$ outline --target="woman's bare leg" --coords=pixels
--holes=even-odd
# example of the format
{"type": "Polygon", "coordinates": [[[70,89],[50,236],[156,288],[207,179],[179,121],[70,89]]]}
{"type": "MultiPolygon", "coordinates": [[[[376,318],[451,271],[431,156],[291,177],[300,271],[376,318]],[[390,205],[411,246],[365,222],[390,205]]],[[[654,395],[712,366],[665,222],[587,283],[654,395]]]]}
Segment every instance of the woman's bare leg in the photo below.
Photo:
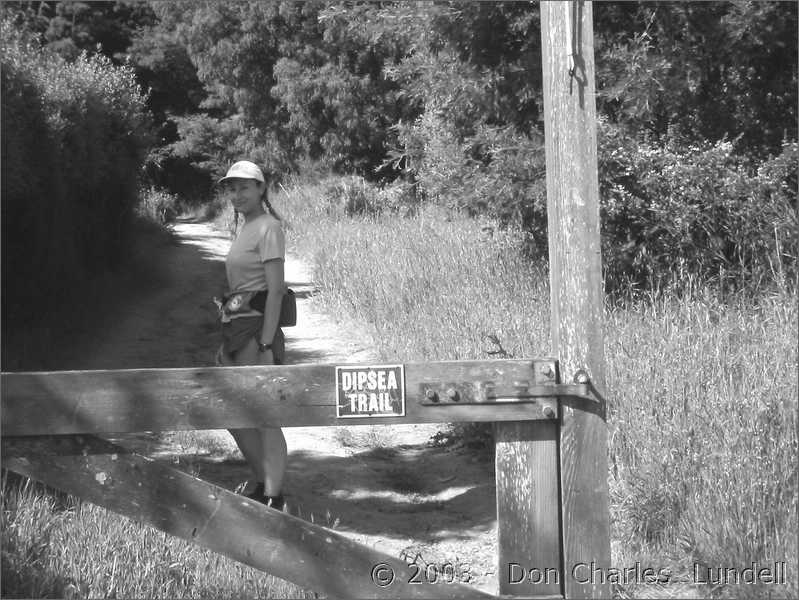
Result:
{"type": "Polygon", "coordinates": [[[261,443],[263,451],[263,458],[262,467],[264,470],[264,494],[270,496],[276,496],[281,494],[282,487],[287,461],[287,446],[284,434],[280,428],[266,428],[261,430],[257,430],[261,436],[261,443]]]}
{"type": "MultiPolygon", "coordinates": [[[[254,429],[255,428],[229,430],[255,475],[256,481],[264,483],[264,494],[270,496],[280,495],[285,473],[287,458],[287,448],[284,434],[280,428],[272,428],[254,429]]],[[[260,361],[256,342],[253,340],[238,352],[232,365],[257,365],[260,361]]]]}
{"type": "Polygon", "coordinates": [[[243,455],[248,464],[252,469],[255,481],[262,482],[265,480],[265,475],[262,458],[263,454],[262,448],[263,448],[261,432],[257,429],[230,429],[229,431],[243,455]]]}

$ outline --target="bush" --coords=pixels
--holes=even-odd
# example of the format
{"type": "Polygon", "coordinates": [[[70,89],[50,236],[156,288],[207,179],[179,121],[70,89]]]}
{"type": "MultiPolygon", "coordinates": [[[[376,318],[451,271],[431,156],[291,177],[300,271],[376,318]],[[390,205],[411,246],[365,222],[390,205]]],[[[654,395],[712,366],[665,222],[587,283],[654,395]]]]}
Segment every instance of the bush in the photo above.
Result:
{"type": "Polygon", "coordinates": [[[76,261],[74,243],[67,243],[57,247],[55,236],[64,206],[63,189],[58,168],[58,154],[47,120],[45,108],[35,81],[26,70],[4,60],[0,72],[2,91],[2,247],[3,321],[7,323],[6,312],[14,313],[35,291],[43,270],[51,274],[74,265],[76,261]],[[30,271],[20,278],[22,269],[30,271]],[[36,269],[30,269],[30,265],[37,265],[36,269]]]}
{"type": "Polygon", "coordinates": [[[152,150],[145,160],[143,181],[146,186],[161,189],[170,194],[176,196],[185,208],[197,209],[202,207],[212,200],[214,177],[217,173],[203,170],[197,166],[188,158],[175,155],[169,147],[160,147],[152,150]]]}
{"type": "Polygon", "coordinates": [[[795,212],[796,194],[797,143],[786,143],[781,154],[755,167],[747,159],[733,154],[733,144],[727,141],[682,147],[678,141],[670,139],[664,144],[633,140],[601,122],[599,141],[599,164],[603,242],[602,247],[608,289],[679,287],[692,278],[726,291],[737,289],[755,291],[768,282],[795,281],[799,229],[795,212]]]}
{"type": "MultiPolygon", "coordinates": [[[[603,260],[607,290],[629,294],[641,290],[683,287],[687,281],[699,281],[723,291],[743,290],[754,291],[769,282],[781,284],[796,282],[799,229],[796,212],[797,143],[784,143],[781,154],[758,164],[734,153],[731,141],[689,145],[673,135],[657,141],[636,139],[601,120],[598,126],[598,167],[603,260]]],[[[545,160],[542,140],[517,133],[514,129],[477,124],[472,135],[463,138],[443,115],[427,111],[413,125],[398,127],[398,136],[406,153],[403,157],[424,198],[438,205],[496,219],[502,227],[512,224],[530,233],[530,248],[536,256],[547,257],[545,160]]]]}
{"type": "Polygon", "coordinates": [[[455,210],[462,210],[473,216],[481,215],[496,219],[503,225],[521,226],[531,233],[536,246],[543,251],[547,248],[545,163],[543,140],[518,133],[511,127],[500,127],[478,124],[474,135],[462,139],[446,119],[436,113],[426,112],[412,125],[398,128],[400,140],[406,150],[409,167],[418,183],[422,195],[433,202],[455,210]]]}
{"type": "Polygon", "coordinates": [[[153,187],[150,187],[142,192],[140,201],[136,211],[138,215],[148,219],[153,222],[162,225],[173,222],[179,213],[179,202],[178,197],[164,190],[153,187]]]}
{"type": "Polygon", "coordinates": [[[390,212],[403,215],[409,215],[418,208],[418,201],[413,186],[400,180],[395,181],[391,184],[380,187],[367,181],[362,176],[352,175],[348,176],[323,177],[319,183],[321,196],[326,214],[344,216],[367,215],[375,216],[384,212],[390,212]]]}
{"type": "Polygon", "coordinates": [[[79,287],[87,274],[115,266],[122,261],[138,193],[138,177],[150,138],[145,102],[130,67],[114,67],[108,58],[83,54],[71,63],[41,49],[15,30],[9,21],[0,22],[2,71],[3,125],[2,157],[4,318],[39,315],[51,297],[63,295],[79,287]]]}
{"type": "Polygon", "coordinates": [[[379,197],[375,186],[367,182],[361,176],[353,175],[354,176],[328,178],[322,181],[322,192],[327,212],[332,215],[337,214],[350,216],[358,214],[377,214],[380,210],[379,197]]]}

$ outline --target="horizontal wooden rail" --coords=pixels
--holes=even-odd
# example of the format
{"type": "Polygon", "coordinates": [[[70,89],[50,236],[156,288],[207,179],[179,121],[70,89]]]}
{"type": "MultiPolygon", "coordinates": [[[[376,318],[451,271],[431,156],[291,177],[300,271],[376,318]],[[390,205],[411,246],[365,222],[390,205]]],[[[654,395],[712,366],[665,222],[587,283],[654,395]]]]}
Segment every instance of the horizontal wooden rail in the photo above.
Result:
{"type": "Polygon", "coordinates": [[[463,583],[418,584],[414,582],[415,571],[403,560],[371,549],[331,530],[272,509],[200,479],[92,436],[36,436],[3,439],[2,463],[4,467],[62,490],[93,503],[297,584],[335,598],[487,598],[491,596],[463,583]],[[391,575],[391,584],[380,586],[375,581],[385,584],[391,575]]]}
{"type": "Polygon", "coordinates": [[[553,411],[542,412],[542,403],[489,402],[466,405],[451,401],[429,406],[430,393],[454,390],[465,396],[482,386],[506,388],[497,395],[508,396],[507,388],[537,381],[536,374],[555,372],[555,359],[530,360],[450,361],[404,364],[405,416],[337,417],[336,366],[332,364],[182,369],[154,369],[4,373],[0,377],[3,436],[110,433],[197,429],[229,429],[266,426],[311,426],[455,422],[464,421],[514,421],[552,418],[553,411]]]}

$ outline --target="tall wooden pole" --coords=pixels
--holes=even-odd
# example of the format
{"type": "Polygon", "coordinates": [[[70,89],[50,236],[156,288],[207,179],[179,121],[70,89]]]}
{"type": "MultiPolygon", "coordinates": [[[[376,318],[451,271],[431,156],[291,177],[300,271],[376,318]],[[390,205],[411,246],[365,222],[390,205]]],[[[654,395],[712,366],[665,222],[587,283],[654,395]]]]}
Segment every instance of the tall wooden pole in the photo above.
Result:
{"type": "MultiPolygon", "coordinates": [[[[610,562],[607,472],[607,440],[603,404],[561,397],[559,421],[496,423],[496,478],[499,594],[530,597],[611,598],[608,580],[610,562]]],[[[551,304],[551,334],[554,354],[559,360],[559,373],[533,368],[529,380],[539,383],[555,376],[568,383],[579,370],[586,370],[596,391],[605,389],[602,323],[603,298],[600,249],[595,114],[592,15],[590,2],[552,1],[540,3],[544,92],[551,304]]]]}
{"type": "MultiPolygon", "coordinates": [[[[579,369],[587,371],[595,389],[600,393],[605,389],[603,338],[603,294],[601,273],[592,12],[592,3],[577,1],[540,2],[542,45],[551,316],[552,353],[560,360],[561,380],[570,383],[579,369]]],[[[610,559],[607,469],[607,431],[604,419],[604,399],[600,410],[587,410],[584,402],[566,399],[562,403],[560,438],[560,473],[562,516],[564,591],[567,598],[611,598],[610,586],[606,582],[610,559]]]]}

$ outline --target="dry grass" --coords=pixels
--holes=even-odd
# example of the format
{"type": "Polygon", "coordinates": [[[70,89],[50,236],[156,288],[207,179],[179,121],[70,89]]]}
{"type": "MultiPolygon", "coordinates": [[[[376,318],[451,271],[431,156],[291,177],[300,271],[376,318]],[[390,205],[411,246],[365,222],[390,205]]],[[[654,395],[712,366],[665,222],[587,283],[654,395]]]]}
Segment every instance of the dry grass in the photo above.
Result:
{"type": "Polygon", "coordinates": [[[2,503],[2,596],[32,598],[58,597],[75,598],[210,598],[229,597],[270,598],[316,598],[315,594],[199,547],[86,503],[66,509],[58,506],[54,496],[28,481],[23,486],[8,486],[4,480],[2,503]]]}
{"type": "Polygon", "coordinates": [[[340,427],[335,430],[334,436],[338,443],[345,447],[357,452],[365,449],[380,452],[384,452],[388,455],[395,453],[394,440],[390,433],[389,429],[384,426],[376,425],[362,425],[360,426],[340,427]]]}
{"type": "MultiPolygon", "coordinates": [[[[641,563],[671,569],[672,581],[692,581],[693,565],[746,568],[755,560],[765,566],[776,561],[797,564],[797,295],[783,288],[757,299],[727,298],[723,302],[703,288],[686,281],[681,295],[655,294],[648,300],[606,310],[607,395],[611,403],[609,423],[609,474],[613,536],[613,565],[621,568],[641,563]]],[[[373,326],[385,360],[485,359],[491,356],[535,357],[549,354],[548,288],[546,270],[525,257],[523,232],[499,231],[486,221],[465,219],[433,208],[421,209],[416,216],[402,218],[393,213],[366,217],[348,216],[329,204],[320,185],[291,188],[276,201],[313,264],[322,298],[332,312],[343,312],[373,326]]],[[[700,592],[735,597],[797,597],[797,573],[788,567],[789,585],[725,586],[700,592]]],[[[629,585],[621,594],[647,594],[647,590],[629,585]]]]}
{"type": "MultiPolygon", "coordinates": [[[[620,568],[636,564],[672,569],[672,581],[690,580],[694,563],[714,567],[747,567],[753,562],[787,561],[788,586],[728,586],[701,591],[727,597],[797,597],[797,387],[797,294],[783,290],[754,301],[721,301],[696,286],[680,298],[660,293],[646,302],[608,309],[606,317],[607,396],[610,400],[608,473],[611,493],[613,565],[620,568]]],[[[491,224],[427,209],[410,218],[392,214],[354,219],[326,201],[321,186],[293,187],[273,200],[285,217],[294,246],[313,260],[323,299],[333,312],[344,312],[373,326],[385,358],[400,361],[486,358],[490,356],[534,357],[549,354],[547,273],[524,257],[522,232],[491,230],[491,224]]],[[[30,486],[4,490],[2,500],[2,595],[8,597],[293,597],[310,595],[301,589],[89,505],[73,510],[59,510],[52,496],[30,486]]],[[[630,586],[616,591],[627,597],[648,595],[652,591],[630,586]]],[[[351,443],[384,446],[376,433],[366,440],[350,436],[351,443]]],[[[660,597],[680,593],[677,588],[655,590],[660,597]]]]}
{"type": "MultiPolygon", "coordinates": [[[[755,560],[765,566],[774,561],[797,562],[797,463],[796,298],[788,295],[761,298],[759,304],[723,305],[707,295],[697,294],[681,300],[661,298],[633,309],[612,311],[608,316],[608,379],[613,405],[610,420],[612,505],[619,560],[625,565],[641,556],[666,556],[679,574],[690,579],[694,563],[711,567],[747,567],[755,560]]],[[[797,597],[796,572],[788,586],[740,586],[719,590],[730,595],[761,595],[765,597],[797,597]]]]}

